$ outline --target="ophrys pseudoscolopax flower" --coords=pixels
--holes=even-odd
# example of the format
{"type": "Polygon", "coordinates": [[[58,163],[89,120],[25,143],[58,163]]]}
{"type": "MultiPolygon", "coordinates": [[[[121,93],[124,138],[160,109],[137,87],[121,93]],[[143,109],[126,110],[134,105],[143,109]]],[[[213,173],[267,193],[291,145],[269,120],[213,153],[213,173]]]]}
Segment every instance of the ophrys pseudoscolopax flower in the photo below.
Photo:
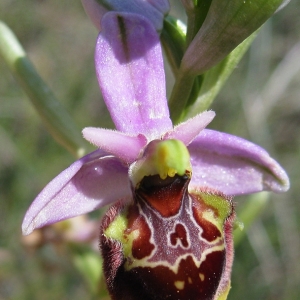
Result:
{"type": "Polygon", "coordinates": [[[262,190],[285,191],[289,185],[288,177],[282,168],[261,148],[240,138],[216,131],[204,129],[214,116],[213,111],[205,112],[173,128],[170,118],[166,98],[163,63],[158,36],[152,24],[140,15],[110,12],[103,17],[101,30],[96,47],[96,70],[103,96],[118,131],[87,127],[83,132],[85,138],[100,148],[96,151],[78,160],[47,185],[35,200],[27,212],[23,224],[23,234],[28,234],[36,228],[95,210],[107,204],[116,203],[108,211],[101,225],[101,244],[108,288],[114,299],[225,299],[230,286],[230,276],[233,252],[231,235],[234,212],[230,196],[234,195],[257,192],[262,190]]]}

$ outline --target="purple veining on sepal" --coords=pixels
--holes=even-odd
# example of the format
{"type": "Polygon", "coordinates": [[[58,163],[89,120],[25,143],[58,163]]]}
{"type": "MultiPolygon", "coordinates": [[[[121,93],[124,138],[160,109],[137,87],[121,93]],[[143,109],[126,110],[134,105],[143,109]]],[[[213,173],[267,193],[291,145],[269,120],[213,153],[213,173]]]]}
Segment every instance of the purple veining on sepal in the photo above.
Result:
{"type": "Polygon", "coordinates": [[[146,146],[147,142],[146,137],[141,134],[137,136],[130,136],[119,131],[112,130],[100,128],[89,127],[82,130],[84,138],[93,144],[101,149],[106,151],[111,154],[117,157],[123,161],[127,163],[131,163],[135,161],[139,154],[141,150],[146,146]]]}
{"type": "Polygon", "coordinates": [[[140,1],[142,0],[101,0],[107,7],[114,11],[123,12],[133,13],[137,14],[146,18],[150,21],[157,31],[161,30],[163,26],[163,21],[164,17],[168,12],[170,8],[169,4],[167,0],[146,0],[140,1]]]}
{"type": "Polygon", "coordinates": [[[95,58],[96,70],[103,97],[117,129],[123,132],[133,135],[144,134],[148,139],[158,138],[165,132],[172,129],[172,123],[169,117],[169,112],[166,99],[165,78],[162,55],[158,36],[153,27],[147,20],[139,16],[132,14],[120,14],[111,12],[106,14],[102,21],[103,29],[99,36],[96,46],[95,58]]]}
{"type": "Polygon", "coordinates": [[[273,159],[269,155],[264,149],[244,139],[228,134],[206,129],[202,131],[198,137],[188,146],[190,152],[193,172],[190,188],[207,187],[217,189],[228,195],[236,195],[253,193],[265,190],[277,192],[283,192],[289,189],[289,180],[287,175],[278,163],[273,159]]]}
{"type": "Polygon", "coordinates": [[[84,214],[131,195],[130,187],[127,170],[117,158],[109,155],[101,150],[97,150],[75,162],[50,182],[37,197],[28,210],[24,218],[22,226],[23,234],[30,234],[34,229],[76,216],[84,214]]]}
{"type": "Polygon", "coordinates": [[[157,31],[161,31],[163,26],[163,22],[164,16],[170,11],[170,6],[168,0],[125,0],[98,0],[100,1],[92,0],[81,0],[84,8],[87,14],[100,32],[101,28],[100,21],[106,11],[113,11],[125,13],[132,13],[140,15],[146,18],[150,21],[157,31]]]}

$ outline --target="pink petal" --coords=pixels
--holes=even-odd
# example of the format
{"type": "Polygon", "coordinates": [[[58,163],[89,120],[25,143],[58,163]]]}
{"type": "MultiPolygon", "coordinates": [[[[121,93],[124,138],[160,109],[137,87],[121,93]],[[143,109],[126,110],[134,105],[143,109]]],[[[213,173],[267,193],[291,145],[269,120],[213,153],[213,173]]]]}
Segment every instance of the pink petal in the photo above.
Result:
{"type": "Polygon", "coordinates": [[[103,206],[116,201],[119,199],[131,196],[130,185],[127,173],[128,169],[122,165],[116,157],[108,156],[103,150],[98,150],[75,162],[68,168],[61,173],[48,184],[37,197],[31,205],[24,218],[22,226],[23,234],[30,234],[34,229],[66,219],[90,212],[103,206]]]}
{"type": "Polygon", "coordinates": [[[252,193],[264,190],[278,192],[283,192],[289,189],[289,180],[287,175],[278,163],[273,159],[269,155],[264,149],[250,142],[238,137],[231,135],[211,130],[203,130],[200,134],[188,147],[190,152],[193,171],[192,180],[190,186],[191,189],[202,187],[209,187],[220,191],[228,195],[235,195],[252,193]]]}
{"type": "Polygon", "coordinates": [[[174,127],[174,129],[168,132],[164,135],[163,139],[177,139],[182,141],[185,145],[189,145],[199,134],[212,120],[215,116],[215,112],[211,111],[206,111],[174,127]]]}
{"type": "Polygon", "coordinates": [[[94,128],[90,127],[83,130],[83,137],[101,149],[117,157],[125,162],[130,163],[136,160],[141,150],[147,143],[147,139],[142,135],[134,136],[130,136],[118,131],[111,130],[99,128],[94,128]]]}
{"type": "Polygon", "coordinates": [[[169,117],[169,112],[167,104],[165,86],[165,79],[162,55],[158,36],[155,30],[149,21],[142,17],[134,14],[117,13],[109,12],[103,17],[102,24],[103,29],[98,38],[96,47],[95,58],[96,70],[103,97],[117,129],[128,134],[133,135],[143,134],[150,139],[158,138],[165,132],[172,128],[172,123],[169,117]]]}

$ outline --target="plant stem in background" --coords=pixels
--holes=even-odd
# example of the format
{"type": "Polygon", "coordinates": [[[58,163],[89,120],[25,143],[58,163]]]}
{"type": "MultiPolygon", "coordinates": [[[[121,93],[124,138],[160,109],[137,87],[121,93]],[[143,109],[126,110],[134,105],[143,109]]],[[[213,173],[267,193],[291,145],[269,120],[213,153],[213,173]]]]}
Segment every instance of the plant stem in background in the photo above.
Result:
{"type": "Polygon", "coordinates": [[[56,98],[50,89],[39,75],[14,34],[6,24],[0,21],[0,53],[4,60],[7,64],[17,81],[23,89],[30,99],[32,103],[42,119],[47,129],[56,141],[63,146],[76,157],[82,156],[84,151],[83,146],[83,140],[80,131],[66,110],[56,98]]]}
{"type": "Polygon", "coordinates": [[[204,74],[203,75],[203,79],[200,87],[198,91],[198,96],[194,102],[190,101],[186,104],[184,119],[193,117],[199,113],[208,109],[211,105],[215,98],[218,94],[228,78],[236,67],[250,46],[257,35],[257,32],[255,32],[251,35],[238,46],[224,59],[219,63],[204,74]]]}
{"type": "Polygon", "coordinates": [[[264,210],[269,202],[270,198],[270,193],[266,192],[261,192],[261,193],[248,196],[248,201],[247,201],[242,209],[238,213],[238,219],[242,222],[244,226],[243,230],[239,230],[238,227],[234,232],[234,243],[236,247],[242,240],[245,236],[248,230],[248,229],[251,225],[259,216],[264,210]]]}
{"type": "Polygon", "coordinates": [[[179,71],[179,74],[175,81],[172,92],[170,97],[169,102],[170,115],[174,125],[178,123],[182,120],[184,108],[185,107],[191,93],[193,87],[195,76],[193,75],[185,74],[179,71]]]}

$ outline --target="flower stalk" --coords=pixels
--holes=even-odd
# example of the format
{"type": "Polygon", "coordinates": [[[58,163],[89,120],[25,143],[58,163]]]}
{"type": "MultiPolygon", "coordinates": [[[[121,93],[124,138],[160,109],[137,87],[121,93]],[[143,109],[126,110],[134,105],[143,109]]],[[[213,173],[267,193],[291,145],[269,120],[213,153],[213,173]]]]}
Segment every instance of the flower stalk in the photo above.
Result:
{"type": "Polygon", "coordinates": [[[170,116],[174,124],[176,124],[183,120],[184,114],[184,109],[189,100],[192,89],[194,85],[195,77],[195,76],[181,72],[179,69],[179,74],[175,81],[169,101],[170,116]]]}
{"type": "Polygon", "coordinates": [[[8,66],[17,81],[26,93],[39,114],[47,129],[56,141],[69,151],[76,157],[81,157],[84,153],[84,145],[83,140],[77,127],[73,120],[68,113],[56,98],[52,92],[40,76],[26,54],[24,50],[15,35],[5,23],[0,22],[0,54],[8,66]]]}

